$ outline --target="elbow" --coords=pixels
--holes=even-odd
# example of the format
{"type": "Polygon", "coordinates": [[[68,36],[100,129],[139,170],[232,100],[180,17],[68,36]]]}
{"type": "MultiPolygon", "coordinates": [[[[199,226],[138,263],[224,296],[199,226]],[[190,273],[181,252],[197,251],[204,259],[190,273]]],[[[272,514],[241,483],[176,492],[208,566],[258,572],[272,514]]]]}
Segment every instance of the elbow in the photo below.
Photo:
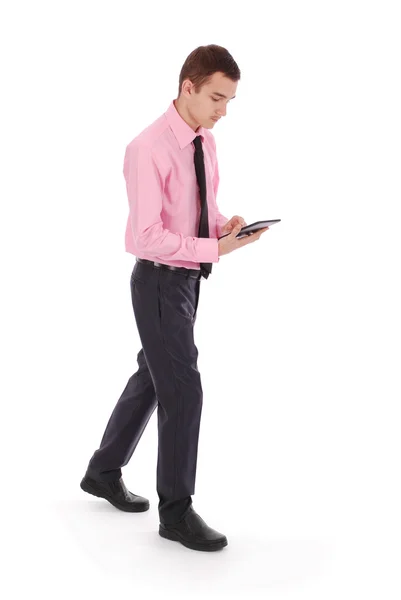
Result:
{"type": "Polygon", "coordinates": [[[146,251],[147,249],[148,243],[147,245],[146,238],[142,235],[144,234],[137,234],[134,238],[138,251],[141,252],[146,251]]]}
{"type": "Polygon", "coordinates": [[[154,228],[149,227],[140,231],[135,232],[135,241],[139,252],[149,252],[152,246],[153,248],[158,237],[156,233],[154,228]]]}

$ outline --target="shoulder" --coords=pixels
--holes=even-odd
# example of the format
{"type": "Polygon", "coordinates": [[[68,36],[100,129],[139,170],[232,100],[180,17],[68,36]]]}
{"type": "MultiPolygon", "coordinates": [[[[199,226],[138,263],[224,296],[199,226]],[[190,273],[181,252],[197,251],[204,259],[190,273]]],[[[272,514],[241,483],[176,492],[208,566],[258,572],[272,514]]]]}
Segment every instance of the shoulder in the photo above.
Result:
{"type": "Polygon", "coordinates": [[[126,149],[129,152],[140,152],[145,154],[147,153],[157,155],[161,148],[163,150],[164,140],[166,136],[167,124],[163,114],[158,118],[145,128],[127,144],[126,149]]]}

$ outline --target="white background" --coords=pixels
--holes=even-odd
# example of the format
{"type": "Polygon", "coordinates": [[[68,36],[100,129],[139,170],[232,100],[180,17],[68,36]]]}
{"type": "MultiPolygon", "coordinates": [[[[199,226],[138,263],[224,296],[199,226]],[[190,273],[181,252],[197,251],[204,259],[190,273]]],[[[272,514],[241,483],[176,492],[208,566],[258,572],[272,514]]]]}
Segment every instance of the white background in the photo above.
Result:
{"type": "Polygon", "coordinates": [[[3,2],[1,10],[1,230],[2,452],[1,456],[3,576],[8,598],[109,598],[113,597],[325,599],[401,597],[400,569],[400,231],[399,227],[401,135],[400,23],[399,2],[371,1],[181,2],[70,2],[3,2]],[[194,507],[209,525],[225,533],[230,543],[221,553],[199,553],[159,537],[156,487],[157,421],[155,412],[123,476],[129,490],[150,498],[151,510],[141,514],[123,513],[83,492],[78,486],[117,400],[134,371],[140,345],[131,303],[129,280],[135,258],[123,249],[128,206],[122,170],[125,146],[164,112],[178,93],[178,76],[185,58],[195,47],[211,43],[226,46],[242,70],[235,100],[228,104],[227,116],[214,127],[221,181],[217,200],[223,215],[241,214],[247,223],[268,218],[282,218],[257,242],[223,257],[202,286],[195,332],[204,396],[194,507]]]}

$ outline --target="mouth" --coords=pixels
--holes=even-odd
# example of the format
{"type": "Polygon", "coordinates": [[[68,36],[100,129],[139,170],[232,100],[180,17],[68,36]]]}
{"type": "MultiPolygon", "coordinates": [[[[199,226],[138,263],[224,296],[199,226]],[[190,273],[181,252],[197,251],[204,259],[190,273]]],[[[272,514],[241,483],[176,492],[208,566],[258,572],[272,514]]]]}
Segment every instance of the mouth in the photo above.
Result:
{"type": "Polygon", "coordinates": [[[219,119],[220,118],[211,118],[213,121],[217,122],[219,119]]]}

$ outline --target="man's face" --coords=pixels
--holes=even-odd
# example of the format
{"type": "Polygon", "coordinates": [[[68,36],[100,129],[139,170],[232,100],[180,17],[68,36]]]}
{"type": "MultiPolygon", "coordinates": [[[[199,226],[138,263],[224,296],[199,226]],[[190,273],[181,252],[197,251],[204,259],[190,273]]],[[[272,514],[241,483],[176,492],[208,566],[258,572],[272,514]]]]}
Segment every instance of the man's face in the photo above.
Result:
{"type": "Polygon", "coordinates": [[[227,105],[235,95],[238,83],[233,81],[220,72],[216,72],[212,76],[209,82],[203,85],[199,93],[195,93],[193,88],[189,90],[185,97],[188,114],[194,122],[208,129],[212,129],[216,123],[213,118],[218,119],[226,115],[227,109],[227,105]]]}

